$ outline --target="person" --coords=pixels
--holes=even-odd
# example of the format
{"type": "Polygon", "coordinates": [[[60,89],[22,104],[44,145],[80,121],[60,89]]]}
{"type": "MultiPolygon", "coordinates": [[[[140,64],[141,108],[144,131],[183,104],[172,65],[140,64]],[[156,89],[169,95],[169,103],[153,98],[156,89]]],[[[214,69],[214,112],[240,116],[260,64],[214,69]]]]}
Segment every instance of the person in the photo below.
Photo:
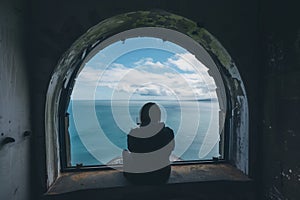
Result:
{"type": "Polygon", "coordinates": [[[131,182],[137,184],[154,184],[165,183],[169,179],[171,168],[169,158],[175,146],[173,130],[165,125],[161,120],[161,112],[159,107],[156,103],[149,102],[143,106],[140,112],[140,126],[131,130],[127,137],[128,150],[123,151],[124,171],[125,177],[131,182]]]}

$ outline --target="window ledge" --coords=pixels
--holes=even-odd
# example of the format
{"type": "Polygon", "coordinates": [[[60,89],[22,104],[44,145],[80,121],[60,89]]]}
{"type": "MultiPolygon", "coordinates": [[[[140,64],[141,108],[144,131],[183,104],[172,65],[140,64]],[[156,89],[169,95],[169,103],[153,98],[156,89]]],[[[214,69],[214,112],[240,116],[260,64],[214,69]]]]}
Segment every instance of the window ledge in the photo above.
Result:
{"type": "MultiPolygon", "coordinates": [[[[144,187],[142,186],[133,185],[126,180],[121,171],[113,170],[90,171],[80,172],[66,172],[62,173],[60,177],[53,184],[46,193],[45,196],[54,196],[66,193],[95,189],[101,190],[110,189],[108,190],[127,187],[144,187]]],[[[228,186],[228,182],[241,184],[242,183],[248,183],[253,182],[249,178],[240,171],[228,164],[191,164],[187,165],[180,165],[172,166],[171,176],[165,186],[182,184],[189,183],[196,183],[225,182],[228,186]]],[[[158,187],[156,186],[150,186],[153,187],[158,187]]]]}

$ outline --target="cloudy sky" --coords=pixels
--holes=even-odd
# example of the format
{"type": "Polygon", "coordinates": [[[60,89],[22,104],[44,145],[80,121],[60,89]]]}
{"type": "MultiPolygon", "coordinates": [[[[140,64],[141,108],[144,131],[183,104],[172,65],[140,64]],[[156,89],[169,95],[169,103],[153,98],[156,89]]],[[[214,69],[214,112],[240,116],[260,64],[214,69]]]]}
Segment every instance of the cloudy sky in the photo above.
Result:
{"type": "Polygon", "coordinates": [[[173,99],[186,100],[192,100],[212,98],[216,97],[216,88],[214,80],[208,73],[208,68],[199,61],[189,52],[173,43],[156,38],[140,37],[117,42],[107,47],[100,51],[90,60],[85,65],[82,70],[78,75],[72,94],[72,99],[112,99],[116,100],[125,99],[154,99],[169,100],[173,99]]]}

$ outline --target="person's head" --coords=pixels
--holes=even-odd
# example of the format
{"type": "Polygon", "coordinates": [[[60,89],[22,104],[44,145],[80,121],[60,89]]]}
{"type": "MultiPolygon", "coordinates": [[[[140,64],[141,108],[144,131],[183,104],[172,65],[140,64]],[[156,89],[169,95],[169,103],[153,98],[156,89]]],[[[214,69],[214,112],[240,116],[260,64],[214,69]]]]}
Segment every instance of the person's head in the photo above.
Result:
{"type": "Polygon", "coordinates": [[[151,123],[159,123],[161,119],[161,113],[160,109],[158,105],[152,102],[148,102],[150,103],[146,103],[141,109],[140,114],[141,126],[146,126],[151,123]]]}

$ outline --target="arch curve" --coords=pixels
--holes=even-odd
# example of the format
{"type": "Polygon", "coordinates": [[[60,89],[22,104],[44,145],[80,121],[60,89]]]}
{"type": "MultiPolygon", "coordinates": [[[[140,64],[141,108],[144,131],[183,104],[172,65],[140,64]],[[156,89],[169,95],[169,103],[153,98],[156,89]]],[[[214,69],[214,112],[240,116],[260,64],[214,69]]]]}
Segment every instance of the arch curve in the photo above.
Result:
{"type": "MultiPolygon", "coordinates": [[[[215,67],[210,68],[209,73],[215,77],[220,73],[220,77],[216,79],[216,85],[224,85],[225,91],[217,90],[218,95],[227,97],[227,103],[222,103],[220,114],[227,115],[228,121],[228,134],[229,142],[226,159],[247,174],[248,172],[248,105],[246,93],[244,85],[237,68],[229,54],[216,38],[209,33],[205,28],[197,26],[195,22],[180,16],[162,11],[139,11],[119,15],[110,18],[103,21],[91,28],[83,35],[73,43],[73,44],[61,58],[53,74],[49,84],[46,100],[45,117],[45,125],[48,180],[49,185],[55,180],[60,170],[60,152],[59,139],[61,124],[64,123],[63,118],[69,99],[76,75],[85,61],[91,58],[96,50],[104,46],[109,44],[109,38],[118,34],[135,29],[143,31],[146,27],[148,31],[153,27],[168,31],[175,31],[190,38],[202,47],[209,57],[215,67]],[[229,108],[230,113],[222,112],[225,108],[229,108]]],[[[197,50],[192,48],[187,49],[199,59],[197,50]]],[[[172,41],[183,47],[187,44],[181,44],[180,41],[172,41]]],[[[171,40],[169,37],[164,40],[171,40]]],[[[155,30],[151,33],[155,34],[155,30]]]]}

